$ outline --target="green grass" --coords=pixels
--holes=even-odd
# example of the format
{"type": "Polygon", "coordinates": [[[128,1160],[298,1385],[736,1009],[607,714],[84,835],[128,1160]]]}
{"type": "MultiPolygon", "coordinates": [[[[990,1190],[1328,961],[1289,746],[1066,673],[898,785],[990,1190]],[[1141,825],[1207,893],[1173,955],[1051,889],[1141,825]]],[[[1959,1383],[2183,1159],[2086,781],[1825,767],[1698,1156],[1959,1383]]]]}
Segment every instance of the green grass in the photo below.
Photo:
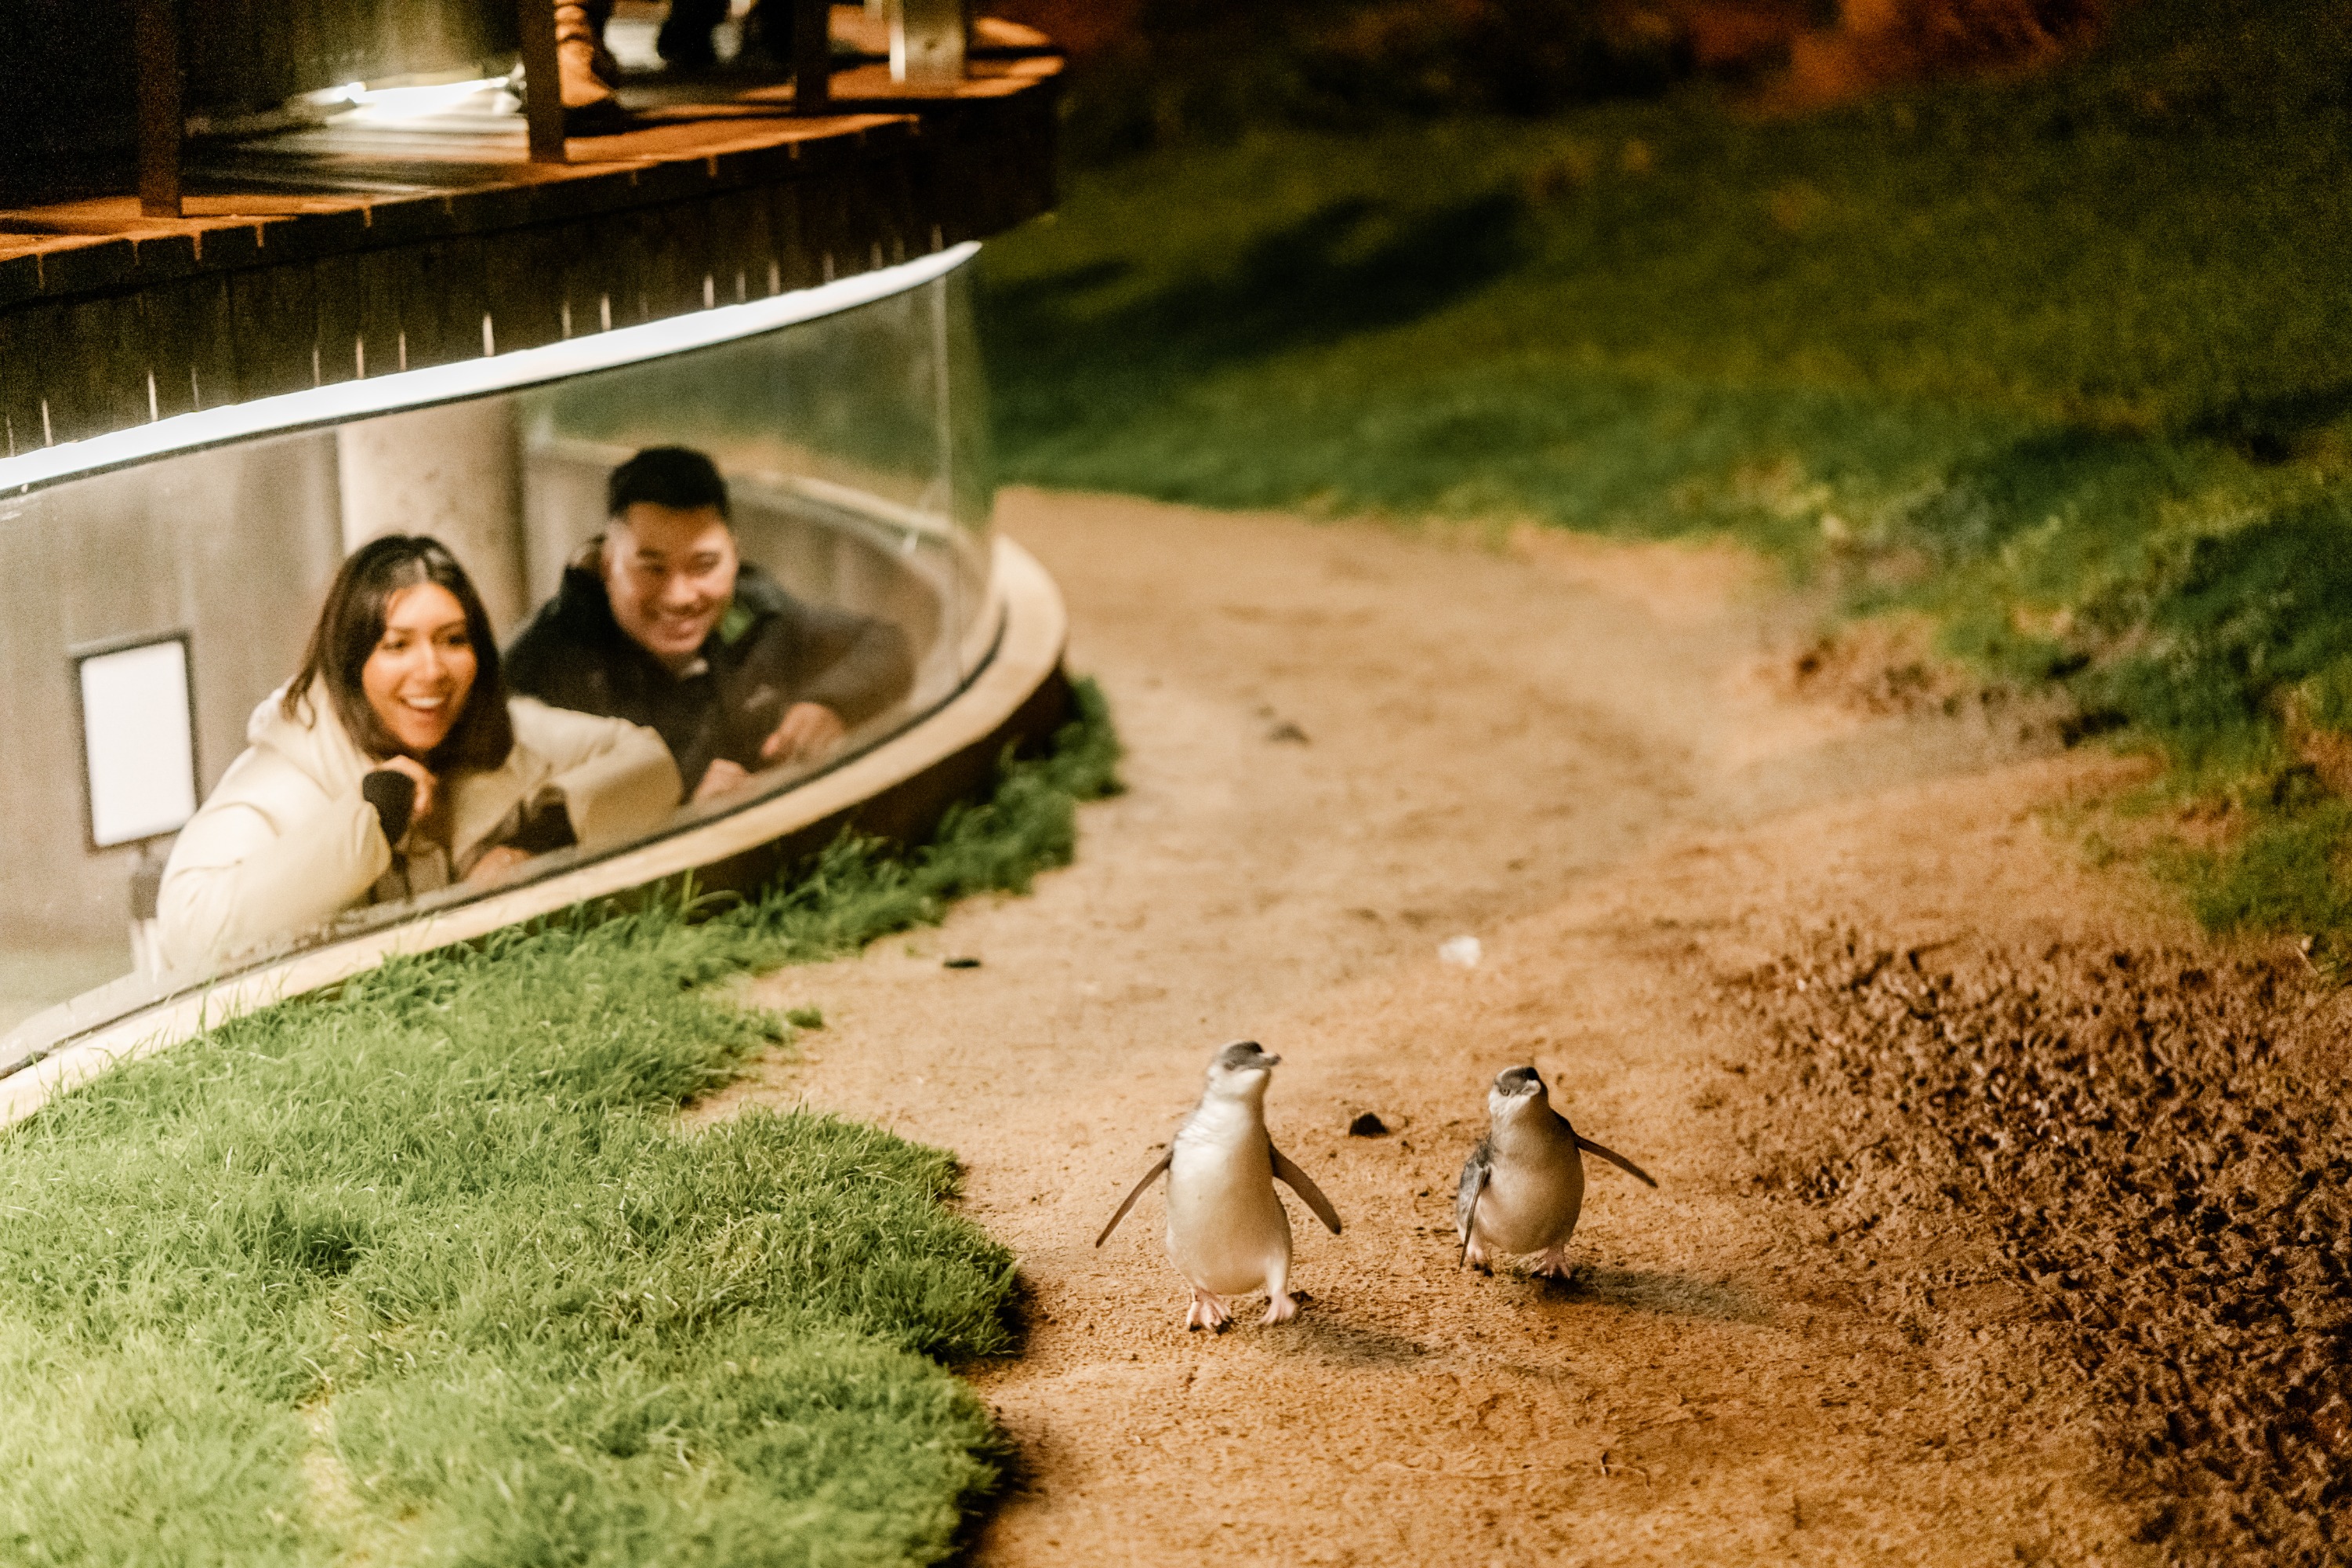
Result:
{"type": "Polygon", "coordinates": [[[2298,928],[2314,901],[2210,896],[2325,825],[2283,717],[2292,704],[2322,728],[2352,722],[2352,39],[2329,5],[2144,0],[2096,51],[2034,80],[1914,89],[1799,121],[1745,119],[1703,88],[1536,120],[1457,118],[1387,125],[1347,136],[1270,124],[1080,173],[1059,215],[990,248],[983,297],[1002,458],[1010,478],[1209,504],[1419,518],[1524,519],[1630,538],[1736,537],[1833,590],[1847,614],[1928,611],[1948,652],[2004,682],[2064,688],[2092,731],[2168,753],[2170,795],[2229,799],[2245,824],[2218,856],[2176,856],[2201,908],[2224,923],[2298,928]]]}
{"type": "Polygon", "coordinates": [[[790,1026],[726,1001],[711,983],[750,970],[844,953],[983,889],[1016,889],[1072,853],[1075,801],[1111,790],[1117,742],[1089,687],[1053,756],[1008,767],[991,802],[953,814],[929,846],[906,855],[845,841],[775,894],[693,923],[674,908],[568,921],[380,969],[340,991],[241,1019],[65,1098],[7,1134],[0,1172],[0,1561],[77,1564],[879,1564],[938,1561],[997,1476],[998,1440],[985,1409],[940,1363],[1010,1350],[1011,1255],[942,1204],[957,1184],[951,1156],[826,1116],[756,1110],[695,1130],[674,1116],[790,1026]]]}

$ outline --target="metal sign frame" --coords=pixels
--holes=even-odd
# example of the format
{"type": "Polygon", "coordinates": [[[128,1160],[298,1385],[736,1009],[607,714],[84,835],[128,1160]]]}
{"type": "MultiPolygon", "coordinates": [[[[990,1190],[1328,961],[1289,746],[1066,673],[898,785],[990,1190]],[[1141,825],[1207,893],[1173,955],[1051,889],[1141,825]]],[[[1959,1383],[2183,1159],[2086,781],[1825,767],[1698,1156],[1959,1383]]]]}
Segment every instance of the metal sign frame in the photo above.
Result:
{"type": "Polygon", "coordinates": [[[142,633],[69,647],[67,657],[67,677],[72,695],[77,751],[81,763],[81,801],[85,847],[93,853],[148,844],[176,832],[179,828],[103,845],[98,841],[93,780],[90,775],[89,716],[83,689],[82,667],[90,660],[173,642],[181,645],[188,727],[188,756],[192,796],[200,810],[203,800],[200,727],[197,721],[197,701],[192,634],[184,628],[162,633],[142,633]]]}

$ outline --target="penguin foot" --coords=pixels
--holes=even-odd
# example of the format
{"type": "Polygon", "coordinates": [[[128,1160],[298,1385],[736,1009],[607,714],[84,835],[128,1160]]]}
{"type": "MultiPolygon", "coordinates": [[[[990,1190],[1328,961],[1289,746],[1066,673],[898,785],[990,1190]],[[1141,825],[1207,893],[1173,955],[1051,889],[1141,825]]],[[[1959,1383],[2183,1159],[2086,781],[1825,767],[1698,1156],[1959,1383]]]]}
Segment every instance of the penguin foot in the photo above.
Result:
{"type": "Polygon", "coordinates": [[[1492,1269],[1490,1257],[1486,1250],[1474,1238],[1468,1242],[1462,1255],[1463,1265],[1475,1269],[1483,1274],[1491,1275],[1492,1269]]]}
{"type": "Polygon", "coordinates": [[[1298,1315],[1297,1300],[1286,1291],[1277,1290],[1270,1295],[1268,1309],[1261,1321],[1263,1324],[1270,1325],[1289,1321],[1298,1315]]]}
{"type": "Polygon", "coordinates": [[[1573,1268],[1567,1262],[1564,1247],[1552,1247],[1542,1253],[1528,1271],[1531,1277],[1566,1281],[1572,1277],[1573,1268]]]}
{"type": "Polygon", "coordinates": [[[1230,1313],[1221,1298],[1195,1287],[1186,1321],[1187,1331],[1205,1328],[1221,1333],[1230,1323],[1230,1313]]]}

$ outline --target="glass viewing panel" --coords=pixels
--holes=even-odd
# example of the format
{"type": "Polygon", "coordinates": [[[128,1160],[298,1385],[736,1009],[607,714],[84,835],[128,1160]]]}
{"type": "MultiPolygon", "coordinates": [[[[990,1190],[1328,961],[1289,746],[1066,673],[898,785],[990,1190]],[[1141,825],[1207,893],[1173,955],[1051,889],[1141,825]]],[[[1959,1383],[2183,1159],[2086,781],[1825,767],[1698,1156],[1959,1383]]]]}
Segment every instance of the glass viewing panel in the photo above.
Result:
{"type": "MultiPolygon", "coordinates": [[[[964,268],[866,304],[728,342],[510,391],[170,455],[0,498],[6,620],[0,639],[0,777],[23,825],[0,871],[0,1074],[61,1021],[33,1016],[68,999],[76,1027],[279,952],[542,878],[772,794],[887,737],[954,694],[993,648],[985,425],[964,268]],[[504,648],[508,685],[571,712],[511,708],[517,747],[496,769],[428,753],[436,798],[383,799],[396,714],[366,737],[353,731],[391,710],[313,703],[289,718],[276,699],[299,668],[344,557],[390,534],[432,536],[455,555],[504,648]],[[687,522],[672,553],[607,544],[606,487],[614,468],[642,449],[667,446],[708,455],[727,485],[736,574],[687,522]]],[[[380,686],[373,660],[348,702],[434,705],[419,686],[380,686]]]]}

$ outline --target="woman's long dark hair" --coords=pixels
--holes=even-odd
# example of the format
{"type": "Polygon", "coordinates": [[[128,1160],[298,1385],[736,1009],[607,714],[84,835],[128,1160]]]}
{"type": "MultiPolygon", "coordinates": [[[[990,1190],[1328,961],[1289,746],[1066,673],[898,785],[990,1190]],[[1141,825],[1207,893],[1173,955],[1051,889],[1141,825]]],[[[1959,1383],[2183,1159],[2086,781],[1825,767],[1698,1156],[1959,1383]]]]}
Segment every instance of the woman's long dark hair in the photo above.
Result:
{"type": "Polygon", "coordinates": [[[462,608],[478,669],[465,704],[449,733],[429,757],[418,759],[437,771],[454,768],[488,770],[502,766],[513,746],[513,732],[499,652],[487,612],[466,573],[447,549],[429,537],[394,535],[373,540],[352,554],[339,569],[310,639],[300,669],[286,689],[280,710],[288,719],[301,722],[312,691],[322,688],[345,729],[362,752],[380,760],[404,750],[374,712],[362,688],[362,668],[383,637],[388,604],[396,592],[430,583],[449,591],[462,608]]]}

